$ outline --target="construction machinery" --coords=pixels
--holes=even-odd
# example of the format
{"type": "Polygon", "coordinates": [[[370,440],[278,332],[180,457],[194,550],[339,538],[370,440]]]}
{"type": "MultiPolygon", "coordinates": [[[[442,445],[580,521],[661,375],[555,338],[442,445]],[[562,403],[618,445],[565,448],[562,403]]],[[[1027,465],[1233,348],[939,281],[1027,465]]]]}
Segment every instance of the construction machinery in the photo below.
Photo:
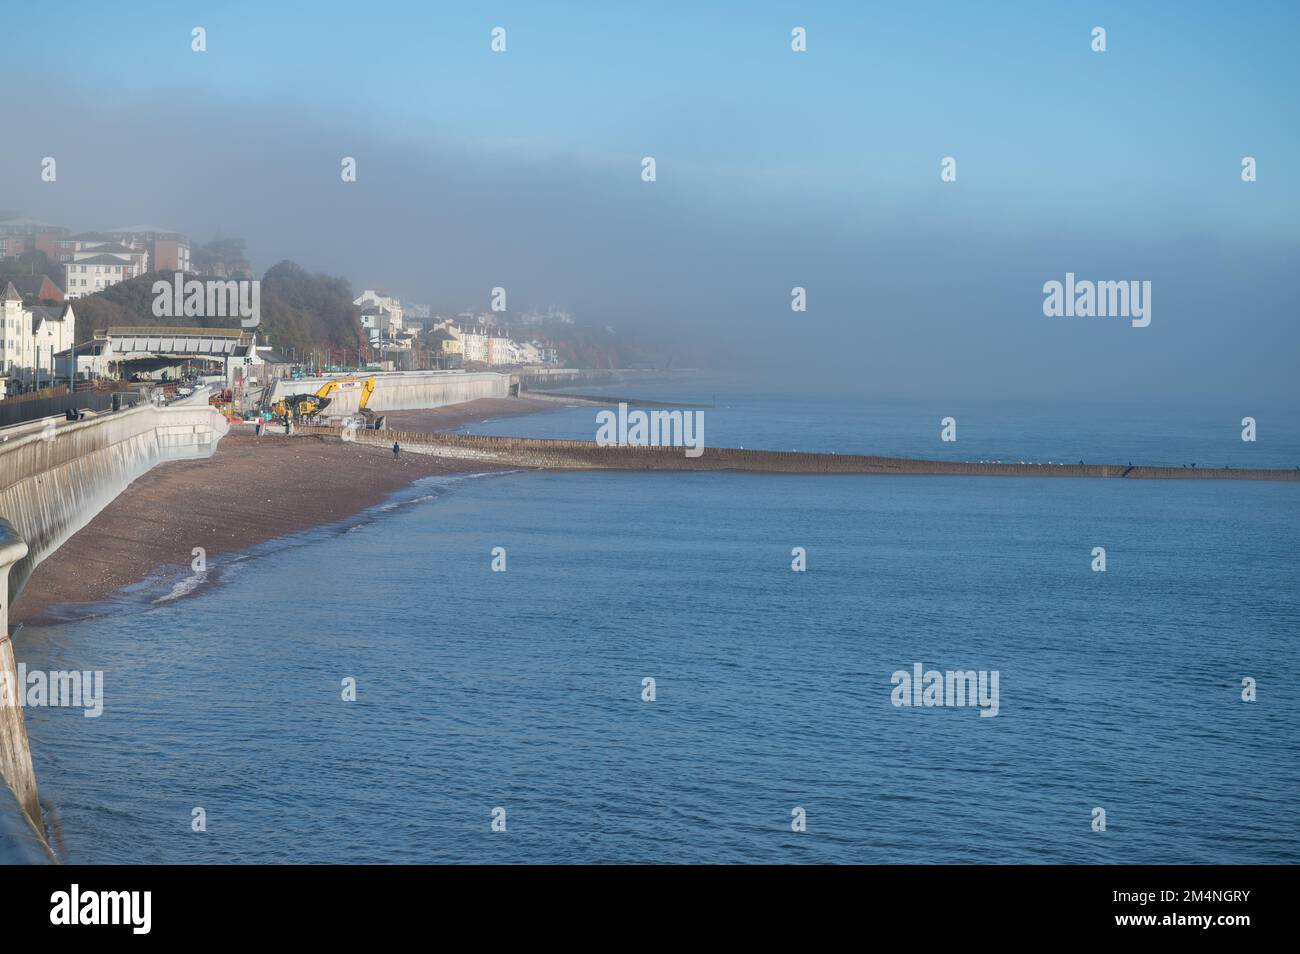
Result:
{"type": "Polygon", "coordinates": [[[375,378],[372,374],[362,384],[362,393],[359,399],[358,410],[364,420],[364,426],[368,429],[373,429],[377,430],[384,429],[385,417],[368,409],[367,405],[375,389],[375,378]]]}
{"type": "Polygon", "coordinates": [[[367,421],[367,426],[374,426],[370,423],[376,416],[367,409],[367,404],[375,389],[375,379],[372,375],[364,379],[353,377],[327,380],[315,392],[287,395],[271,406],[277,418],[292,420],[296,422],[309,421],[319,417],[332,401],[336,391],[360,388],[358,409],[367,421]]]}

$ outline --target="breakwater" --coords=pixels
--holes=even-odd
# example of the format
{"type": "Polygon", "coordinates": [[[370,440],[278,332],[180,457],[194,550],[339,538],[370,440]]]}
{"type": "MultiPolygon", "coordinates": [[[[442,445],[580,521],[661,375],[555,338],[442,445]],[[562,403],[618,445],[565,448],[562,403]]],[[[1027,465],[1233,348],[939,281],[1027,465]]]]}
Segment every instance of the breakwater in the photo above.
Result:
{"type": "Polygon", "coordinates": [[[554,393],[542,391],[527,391],[523,395],[531,400],[544,401],[565,405],[615,406],[622,404],[640,408],[705,408],[711,405],[668,402],[621,397],[584,395],[568,393],[554,393]]]}
{"type": "Polygon", "coordinates": [[[525,390],[542,390],[550,388],[568,387],[577,384],[605,384],[616,380],[616,375],[612,371],[568,368],[525,368],[516,373],[525,390]]]}
{"type": "Polygon", "coordinates": [[[343,437],[363,443],[390,447],[394,441],[410,452],[489,462],[508,466],[565,469],[716,471],[720,470],[796,474],[835,474],[1163,479],[1300,481],[1300,469],[1214,468],[1185,468],[1114,464],[1023,464],[943,461],[879,456],[751,450],[732,448],[705,448],[700,457],[688,458],[681,447],[599,446],[595,442],[471,435],[389,431],[344,430],[338,427],[310,426],[299,429],[301,434],[343,437]]]}

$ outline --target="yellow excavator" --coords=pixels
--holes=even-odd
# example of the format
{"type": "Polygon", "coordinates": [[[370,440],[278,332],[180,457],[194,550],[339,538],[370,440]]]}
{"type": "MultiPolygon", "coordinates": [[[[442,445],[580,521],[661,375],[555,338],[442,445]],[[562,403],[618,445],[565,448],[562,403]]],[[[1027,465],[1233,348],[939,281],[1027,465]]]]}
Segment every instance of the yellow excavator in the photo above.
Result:
{"type": "Polygon", "coordinates": [[[365,379],[360,379],[355,376],[325,381],[315,392],[287,395],[271,406],[276,416],[282,420],[308,421],[319,416],[331,402],[336,391],[358,387],[362,390],[357,408],[370,424],[375,414],[367,410],[367,404],[375,389],[375,377],[372,375],[365,379]]]}

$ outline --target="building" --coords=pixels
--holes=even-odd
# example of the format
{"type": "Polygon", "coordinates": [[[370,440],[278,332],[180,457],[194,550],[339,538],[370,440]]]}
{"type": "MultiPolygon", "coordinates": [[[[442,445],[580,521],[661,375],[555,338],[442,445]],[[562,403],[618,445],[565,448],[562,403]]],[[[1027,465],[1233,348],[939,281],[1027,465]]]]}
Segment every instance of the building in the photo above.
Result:
{"type": "Polygon", "coordinates": [[[64,269],[64,293],[66,299],[73,299],[96,293],[122,281],[137,277],[149,271],[149,253],[142,244],[125,245],[114,239],[91,234],[59,241],[61,258],[64,269]]]}
{"type": "Polygon", "coordinates": [[[386,295],[373,289],[367,289],[358,298],[354,299],[354,304],[360,307],[364,313],[377,314],[381,308],[386,312],[385,321],[389,324],[383,336],[387,337],[403,329],[403,308],[400,300],[395,297],[386,295]]]}
{"type": "Polygon", "coordinates": [[[543,363],[540,349],[537,345],[531,342],[518,342],[516,352],[519,365],[528,366],[537,365],[543,363]]]}
{"type": "Polygon", "coordinates": [[[423,337],[424,348],[429,352],[431,364],[435,369],[452,370],[463,368],[464,357],[462,341],[444,327],[430,329],[423,337]]]}
{"type": "Polygon", "coordinates": [[[50,384],[55,372],[55,354],[72,347],[75,336],[75,317],[71,304],[56,307],[37,305],[27,306],[11,281],[6,286],[0,301],[0,372],[7,375],[11,383],[18,383],[26,390],[50,384]]]}
{"type": "Polygon", "coordinates": [[[497,330],[490,330],[487,337],[487,356],[486,363],[490,366],[509,365],[516,364],[514,344],[509,337],[497,330]]]}
{"type": "Polygon", "coordinates": [[[26,218],[11,218],[0,222],[0,258],[13,258],[30,251],[43,251],[52,262],[59,262],[54,248],[58,240],[67,236],[70,231],[66,228],[26,218]]]}
{"type": "Polygon", "coordinates": [[[366,337],[372,346],[379,348],[381,341],[394,338],[401,329],[400,316],[396,320],[387,306],[373,302],[367,302],[360,307],[360,322],[366,337]]]}
{"type": "Polygon", "coordinates": [[[13,279],[12,283],[24,300],[37,302],[44,301],[53,301],[62,302],[65,296],[62,289],[44,274],[33,274],[13,279]]]}
{"type": "Polygon", "coordinates": [[[568,312],[551,305],[546,312],[542,312],[535,308],[529,310],[519,315],[519,322],[524,325],[563,324],[574,325],[573,316],[568,312]]]}
{"type": "Polygon", "coordinates": [[[549,340],[542,340],[534,339],[530,344],[537,349],[539,363],[555,365],[559,363],[558,350],[549,340]]]}
{"type": "Polygon", "coordinates": [[[426,332],[424,339],[426,349],[433,353],[449,355],[454,354],[463,355],[464,351],[461,340],[444,327],[439,327],[426,332]]]}
{"type": "Polygon", "coordinates": [[[472,362],[487,365],[489,362],[488,343],[490,336],[486,328],[480,327],[471,327],[461,328],[453,326],[446,329],[460,338],[465,363],[472,362]]]}
{"type": "Polygon", "coordinates": [[[456,354],[462,362],[482,364],[490,367],[507,366],[528,366],[558,363],[557,350],[550,341],[536,339],[526,342],[517,341],[501,330],[473,323],[478,316],[466,312],[456,321],[440,319],[432,323],[424,335],[425,348],[434,356],[456,354]]]}
{"type": "Polygon", "coordinates": [[[178,232],[153,226],[141,225],[108,231],[108,236],[125,245],[142,248],[147,252],[151,270],[162,272],[191,272],[191,245],[188,237],[178,232]]]}
{"type": "Polygon", "coordinates": [[[72,346],[55,354],[55,372],[57,380],[90,381],[107,372],[104,356],[106,343],[103,339],[98,338],[72,346]]]}
{"type": "Polygon", "coordinates": [[[74,259],[64,265],[65,299],[75,299],[99,292],[123,281],[143,275],[147,270],[132,261],[129,256],[107,253],[78,253],[74,259]]]}
{"type": "Polygon", "coordinates": [[[252,359],[250,370],[251,378],[262,385],[267,385],[276,378],[290,378],[293,364],[288,356],[269,345],[258,345],[254,344],[251,355],[252,359]]]}
{"type": "Polygon", "coordinates": [[[221,374],[229,386],[262,377],[279,365],[288,365],[280,355],[257,348],[255,334],[238,328],[200,328],[153,326],[112,326],[105,330],[95,332],[93,340],[71,347],[71,341],[59,357],[59,367],[65,372],[70,369],[78,379],[105,377],[129,380],[179,380],[190,374],[221,374]]]}

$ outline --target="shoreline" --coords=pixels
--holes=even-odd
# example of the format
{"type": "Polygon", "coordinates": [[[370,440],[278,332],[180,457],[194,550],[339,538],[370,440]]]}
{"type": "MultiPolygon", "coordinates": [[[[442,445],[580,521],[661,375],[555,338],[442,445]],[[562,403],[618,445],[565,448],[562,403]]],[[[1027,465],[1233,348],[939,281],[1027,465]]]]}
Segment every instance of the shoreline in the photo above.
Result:
{"type": "Polygon", "coordinates": [[[281,538],[343,522],[384,503],[423,477],[534,469],[583,470],[729,471],[770,473],[1062,477],[1138,479],[1231,479],[1296,481],[1300,471],[1186,469],[1115,465],[1014,465],[846,455],[707,448],[699,458],[684,458],[681,448],[600,447],[591,442],[449,434],[466,424],[560,410],[567,401],[510,397],[482,399],[435,409],[386,412],[388,431],[356,432],[355,439],[342,441],[339,427],[302,427],[292,439],[270,431],[258,439],[250,426],[235,426],[209,459],[163,464],[138,479],[37,567],[10,609],[11,624],[51,625],[106,613],[153,581],[180,580],[192,574],[193,549],[202,546],[206,559],[234,554],[281,538]],[[401,457],[394,460],[389,449],[395,440],[403,445],[401,457]]]}
{"type": "MultiPolygon", "coordinates": [[[[283,537],[339,523],[382,504],[423,477],[511,471],[509,466],[404,453],[395,460],[387,447],[306,435],[289,438],[271,432],[255,438],[250,426],[238,426],[222,439],[211,459],[166,463],[139,478],[37,567],[10,608],[10,625],[54,625],[112,611],[113,602],[154,579],[176,578],[191,573],[194,547],[203,547],[205,560],[238,553],[283,537]]],[[[554,410],[562,405],[516,398],[479,400],[437,409],[390,412],[405,427],[429,434],[449,431],[469,423],[554,410]]]]}

